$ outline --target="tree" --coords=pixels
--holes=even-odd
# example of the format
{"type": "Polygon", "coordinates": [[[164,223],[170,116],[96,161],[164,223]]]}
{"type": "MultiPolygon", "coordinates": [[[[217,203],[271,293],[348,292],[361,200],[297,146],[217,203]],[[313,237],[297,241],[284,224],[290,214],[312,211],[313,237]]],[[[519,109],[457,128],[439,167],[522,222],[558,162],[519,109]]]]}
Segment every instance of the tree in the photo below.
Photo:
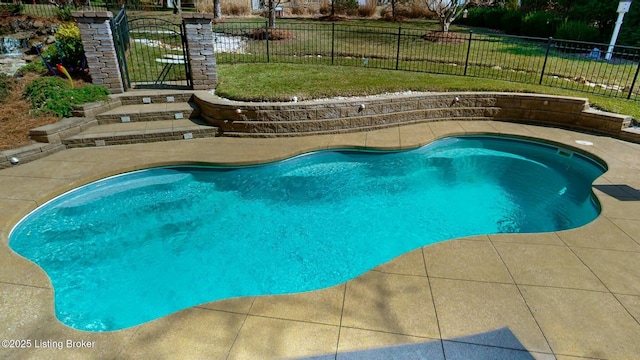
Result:
{"type": "Polygon", "coordinates": [[[268,13],[268,27],[273,30],[276,26],[276,8],[280,5],[282,0],[269,0],[267,1],[268,13]]]}
{"type": "Polygon", "coordinates": [[[181,0],[174,0],[174,6],[173,13],[176,14],[182,14],[181,0]]]}
{"type": "Polygon", "coordinates": [[[426,0],[427,8],[431,11],[436,14],[440,23],[443,32],[448,32],[451,24],[454,21],[462,14],[466,7],[472,4],[477,5],[488,5],[494,2],[493,0],[426,0]]]}
{"type": "Polygon", "coordinates": [[[221,7],[221,0],[213,0],[214,19],[220,19],[222,18],[221,7]]]}

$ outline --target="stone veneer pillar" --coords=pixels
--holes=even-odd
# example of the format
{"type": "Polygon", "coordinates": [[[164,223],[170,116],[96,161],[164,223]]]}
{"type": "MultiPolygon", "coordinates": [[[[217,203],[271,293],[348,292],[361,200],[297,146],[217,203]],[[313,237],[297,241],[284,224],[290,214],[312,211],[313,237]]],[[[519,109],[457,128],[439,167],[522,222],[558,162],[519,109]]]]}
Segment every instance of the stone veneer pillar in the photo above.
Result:
{"type": "Polygon", "coordinates": [[[196,13],[183,13],[182,15],[185,31],[188,55],[190,64],[191,78],[194,90],[203,90],[215,88],[217,81],[217,72],[213,46],[212,14],[196,13]]]}
{"type": "Polygon", "coordinates": [[[93,84],[104,86],[109,89],[112,94],[123,93],[124,89],[120,69],[118,64],[116,52],[110,24],[113,14],[108,11],[75,11],[71,14],[76,20],[79,28],[87,62],[93,84]]]}

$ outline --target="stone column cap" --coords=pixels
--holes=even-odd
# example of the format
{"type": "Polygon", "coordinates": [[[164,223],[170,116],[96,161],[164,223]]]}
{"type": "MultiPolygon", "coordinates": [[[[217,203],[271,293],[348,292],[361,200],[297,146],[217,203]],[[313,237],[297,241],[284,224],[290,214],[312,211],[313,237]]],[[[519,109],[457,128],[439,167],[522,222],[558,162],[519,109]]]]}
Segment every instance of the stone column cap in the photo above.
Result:
{"type": "Polygon", "coordinates": [[[72,11],[71,14],[74,18],[113,18],[113,13],[110,11],[72,11]]]}
{"type": "Polygon", "coordinates": [[[183,13],[182,16],[183,19],[201,19],[210,20],[214,19],[214,15],[209,13],[183,13]]]}

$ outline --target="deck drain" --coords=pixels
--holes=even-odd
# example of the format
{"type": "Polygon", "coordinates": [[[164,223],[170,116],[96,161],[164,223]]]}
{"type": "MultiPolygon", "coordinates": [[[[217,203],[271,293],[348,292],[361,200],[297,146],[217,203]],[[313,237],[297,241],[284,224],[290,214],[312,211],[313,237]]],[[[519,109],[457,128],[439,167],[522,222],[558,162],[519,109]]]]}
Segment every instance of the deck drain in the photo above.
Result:
{"type": "Polygon", "coordinates": [[[584,140],[576,140],[575,142],[580,145],[591,146],[593,145],[593,142],[588,141],[584,140]]]}

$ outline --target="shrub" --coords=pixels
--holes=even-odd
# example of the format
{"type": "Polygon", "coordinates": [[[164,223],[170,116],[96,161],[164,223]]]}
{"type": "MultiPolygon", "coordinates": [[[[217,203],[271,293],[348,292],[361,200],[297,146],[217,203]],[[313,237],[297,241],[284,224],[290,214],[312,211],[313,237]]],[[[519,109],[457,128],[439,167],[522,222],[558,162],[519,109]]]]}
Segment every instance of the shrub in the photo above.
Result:
{"type": "Polygon", "coordinates": [[[502,17],[500,21],[500,29],[504,31],[505,33],[513,35],[519,35],[521,31],[522,18],[523,16],[521,12],[517,11],[507,11],[502,17]]]}
{"type": "Polygon", "coordinates": [[[501,29],[501,20],[503,16],[507,13],[507,10],[500,8],[492,8],[484,12],[484,21],[485,27],[496,29],[501,29]]]}
{"type": "Polygon", "coordinates": [[[230,0],[226,1],[221,1],[221,12],[225,15],[239,16],[243,15],[247,15],[251,14],[249,6],[247,2],[238,0],[230,0]]]}
{"type": "MultiPolygon", "coordinates": [[[[268,34],[270,40],[283,40],[296,39],[295,34],[292,30],[274,29],[269,29],[268,34]]],[[[255,40],[266,40],[266,36],[267,32],[265,28],[258,28],[247,33],[248,37],[255,40]]]]}
{"type": "Polygon", "coordinates": [[[485,20],[485,13],[490,9],[479,7],[469,8],[467,14],[467,18],[459,17],[457,22],[461,24],[476,27],[486,27],[485,20]]]}
{"type": "Polygon", "coordinates": [[[423,2],[419,1],[404,2],[398,1],[395,6],[395,19],[391,5],[387,5],[383,10],[382,8],[381,16],[383,20],[394,21],[403,21],[407,19],[415,19],[424,18],[431,19],[435,18],[435,14],[429,10],[423,2]]]}
{"type": "Polygon", "coordinates": [[[50,64],[62,64],[71,72],[83,67],[85,60],[84,51],[78,27],[72,23],[61,24],[56,33],[55,37],[57,41],[55,46],[49,46],[47,49],[47,58],[50,64]]]}
{"type": "Polygon", "coordinates": [[[527,14],[522,21],[521,32],[523,36],[538,37],[549,37],[554,35],[560,22],[560,19],[554,15],[546,12],[539,11],[527,14]]]}
{"type": "Polygon", "coordinates": [[[23,72],[33,72],[41,75],[45,75],[48,73],[48,69],[44,63],[40,58],[33,59],[35,60],[22,67],[21,70],[23,72]]]}
{"type": "Polygon", "coordinates": [[[367,0],[365,5],[359,6],[358,9],[358,15],[361,17],[371,17],[376,14],[377,4],[377,0],[367,0]]]}
{"type": "Polygon", "coordinates": [[[71,115],[71,111],[74,105],[103,100],[105,100],[109,92],[106,88],[100,86],[90,85],[77,89],[72,89],[67,81],[57,77],[43,77],[35,80],[24,89],[23,97],[30,101],[36,113],[45,113],[63,117],[67,117],[71,115]]]}
{"type": "Polygon", "coordinates": [[[73,16],[71,14],[72,9],[68,7],[58,7],[60,8],[56,8],[55,12],[56,18],[62,21],[68,22],[73,20],[73,16]]]}
{"type": "Polygon", "coordinates": [[[22,14],[24,10],[24,5],[20,4],[0,4],[0,16],[17,16],[22,14]]]}
{"type": "Polygon", "coordinates": [[[7,98],[13,86],[14,82],[13,78],[9,76],[2,73],[0,73],[0,103],[4,102],[7,98]]]}
{"type": "Polygon", "coordinates": [[[297,5],[291,7],[291,11],[292,15],[305,15],[307,12],[307,8],[306,8],[303,6],[297,6],[297,5]]]}
{"type": "Polygon", "coordinates": [[[568,21],[558,27],[554,37],[560,39],[580,41],[589,42],[596,42],[599,37],[599,33],[598,29],[583,22],[575,21],[568,21]]]}
{"type": "Polygon", "coordinates": [[[436,15],[428,9],[425,3],[421,1],[412,1],[409,6],[408,14],[406,16],[410,18],[415,18],[413,19],[421,18],[434,19],[436,15]]]}
{"type": "Polygon", "coordinates": [[[357,14],[358,9],[359,5],[358,4],[358,0],[334,0],[334,9],[336,14],[344,14],[352,16],[357,14]]]}
{"type": "Polygon", "coordinates": [[[331,5],[329,1],[327,0],[322,0],[322,4],[321,2],[319,9],[319,12],[324,15],[330,14],[331,10],[331,5]]]}

